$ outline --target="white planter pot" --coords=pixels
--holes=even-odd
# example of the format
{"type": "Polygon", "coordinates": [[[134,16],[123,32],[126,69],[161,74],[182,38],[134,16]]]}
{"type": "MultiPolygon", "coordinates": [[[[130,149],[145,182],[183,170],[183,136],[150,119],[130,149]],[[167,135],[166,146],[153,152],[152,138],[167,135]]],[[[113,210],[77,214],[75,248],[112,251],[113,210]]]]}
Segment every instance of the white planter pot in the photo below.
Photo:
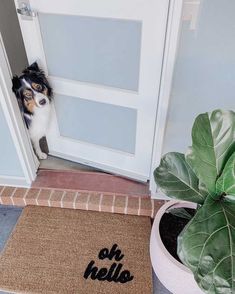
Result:
{"type": "Polygon", "coordinates": [[[158,212],[156,216],[152,227],[150,243],[150,252],[151,260],[154,271],[161,282],[166,288],[174,294],[203,294],[202,290],[199,287],[195,281],[193,275],[189,269],[172,257],[165,247],[160,237],[159,228],[160,221],[162,217],[166,210],[170,207],[181,207],[194,208],[197,206],[192,203],[187,202],[183,202],[172,200],[163,205],[158,212]]]}

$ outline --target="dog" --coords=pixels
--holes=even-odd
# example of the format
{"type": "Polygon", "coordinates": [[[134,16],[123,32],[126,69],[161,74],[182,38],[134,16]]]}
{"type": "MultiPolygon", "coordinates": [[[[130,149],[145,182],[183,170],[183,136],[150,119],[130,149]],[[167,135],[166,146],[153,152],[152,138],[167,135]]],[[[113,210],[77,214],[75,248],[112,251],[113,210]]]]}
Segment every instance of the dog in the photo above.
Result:
{"type": "Polygon", "coordinates": [[[39,159],[47,159],[47,154],[42,152],[40,146],[39,141],[42,137],[46,135],[46,131],[48,127],[51,109],[51,102],[53,95],[53,91],[48,81],[45,76],[44,72],[40,68],[36,62],[31,65],[25,69],[19,77],[15,75],[12,80],[12,90],[15,94],[26,125],[28,129],[30,138],[35,152],[39,159]]]}

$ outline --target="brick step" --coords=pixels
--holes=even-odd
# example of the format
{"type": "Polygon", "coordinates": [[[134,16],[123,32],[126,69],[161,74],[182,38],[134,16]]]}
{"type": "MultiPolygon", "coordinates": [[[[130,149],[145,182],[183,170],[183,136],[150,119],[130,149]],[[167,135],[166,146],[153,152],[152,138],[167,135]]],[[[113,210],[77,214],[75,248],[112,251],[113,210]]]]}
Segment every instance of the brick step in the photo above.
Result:
{"type": "Polygon", "coordinates": [[[13,205],[18,206],[35,205],[66,208],[89,210],[116,213],[154,217],[157,211],[165,202],[160,200],[153,200],[149,197],[139,197],[128,195],[122,195],[113,193],[91,192],[86,192],[78,190],[72,190],[45,188],[21,188],[4,186],[0,186],[0,204],[5,205],[13,205]]]}

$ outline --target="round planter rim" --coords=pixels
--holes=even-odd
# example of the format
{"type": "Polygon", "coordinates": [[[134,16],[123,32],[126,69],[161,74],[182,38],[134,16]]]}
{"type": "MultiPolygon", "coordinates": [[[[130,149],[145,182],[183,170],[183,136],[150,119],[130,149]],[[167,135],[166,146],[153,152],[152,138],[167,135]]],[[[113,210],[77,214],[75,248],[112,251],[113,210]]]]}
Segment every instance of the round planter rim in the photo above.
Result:
{"type": "Polygon", "coordinates": [[[181,207],[192,208],[196,208],[196,204],[191,202],[176,200],[170,200],[161,207],[158,211],[156,216],[155,217],[154,222],[152,227],[154,236],[157,240],[158,241],[162,251],[167,257],[168,258],[182,270],[188,273],[194,274],[184,265],[177,260],[169,253],[161,239],[160,234],[160,222],[163,215],[166,211],[168,209],[171,207],[181,207]]]}

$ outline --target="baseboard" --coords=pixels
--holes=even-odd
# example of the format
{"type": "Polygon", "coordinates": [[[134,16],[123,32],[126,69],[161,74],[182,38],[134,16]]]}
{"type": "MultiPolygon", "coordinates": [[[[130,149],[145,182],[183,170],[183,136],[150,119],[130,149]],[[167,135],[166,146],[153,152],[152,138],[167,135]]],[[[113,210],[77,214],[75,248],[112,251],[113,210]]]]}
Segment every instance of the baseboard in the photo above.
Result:
{"type": "Polygon", "coordinates": [[[8,176],[0,176],[0,184],[1,186],[5,186],[22,187],[26,187],[26,188],[30,187],[30,185],[26,180],[24,177],[8,176]]]}

